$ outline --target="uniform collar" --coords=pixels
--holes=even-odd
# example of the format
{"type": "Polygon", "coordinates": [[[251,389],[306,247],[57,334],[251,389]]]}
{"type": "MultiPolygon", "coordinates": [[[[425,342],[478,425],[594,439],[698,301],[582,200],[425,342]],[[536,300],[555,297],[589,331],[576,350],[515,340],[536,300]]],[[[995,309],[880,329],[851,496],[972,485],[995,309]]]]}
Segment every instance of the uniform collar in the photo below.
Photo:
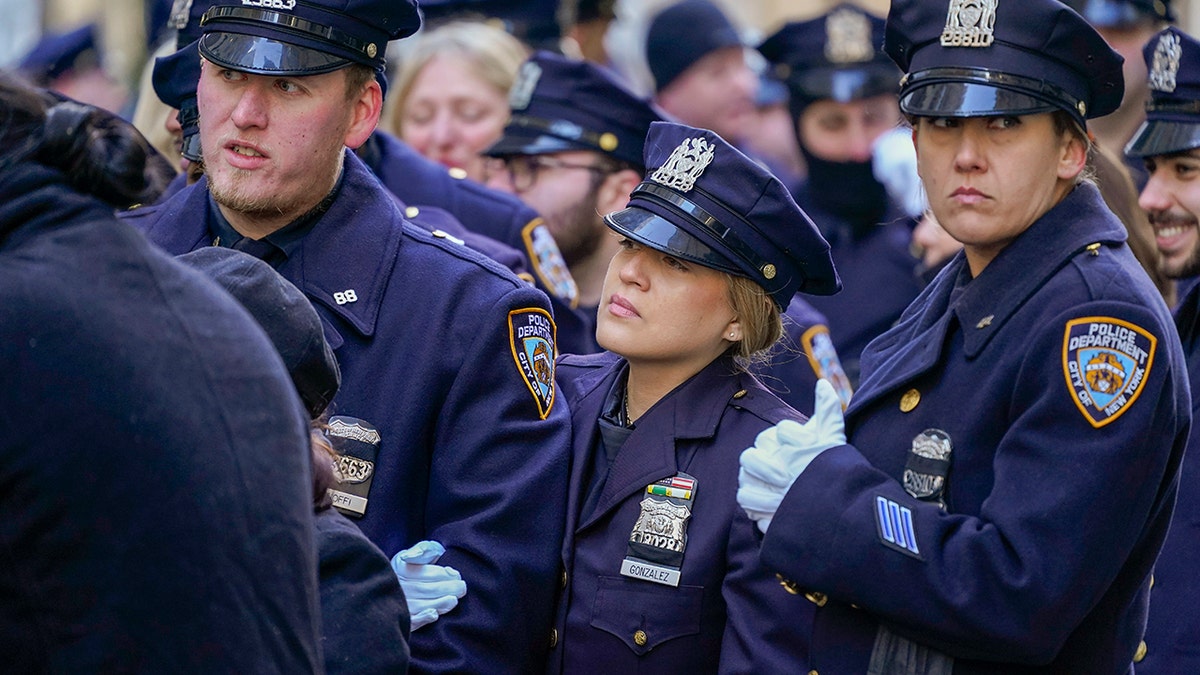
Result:
{"type": "MultiPolygon", "coordinates": [[[[1095,244],[1118,246],[1127,239],[1124,227],[1105,205],[1096,186],[1084,182],[1070,192],[1063,200],[1036,221],[1010,244],[985,268],[984,272],[967,284],[952,309],[964,330],[964,352],[969,359],[977,356],[1005,323],[1043,284],[1078,253],[1095,244]]],[[[959,269],[953,274],[943,275],[939,282],[954,284],[959,269]]],[[[966,263],[960,255],[952,265],[961,267],[966,263]]]]}

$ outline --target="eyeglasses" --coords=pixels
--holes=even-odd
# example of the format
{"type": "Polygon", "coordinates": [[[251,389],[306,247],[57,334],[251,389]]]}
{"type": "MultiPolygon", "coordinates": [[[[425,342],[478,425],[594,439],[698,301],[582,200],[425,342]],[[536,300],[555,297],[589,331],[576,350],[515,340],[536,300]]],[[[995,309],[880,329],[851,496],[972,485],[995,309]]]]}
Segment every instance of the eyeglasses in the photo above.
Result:
{"type": "Polygon", "coordinates": [[[507,172],[512,188],[517,192],[524,192],[532,188],[536,183],[540,172],[544,169],[564,169],[585,170],[599,176],[610,174],[614,171],[613,167],[598,165],[574,164],[543,155],[511,155],[498,158],[488,164],[488,172],[503,170],[507,172]]]}

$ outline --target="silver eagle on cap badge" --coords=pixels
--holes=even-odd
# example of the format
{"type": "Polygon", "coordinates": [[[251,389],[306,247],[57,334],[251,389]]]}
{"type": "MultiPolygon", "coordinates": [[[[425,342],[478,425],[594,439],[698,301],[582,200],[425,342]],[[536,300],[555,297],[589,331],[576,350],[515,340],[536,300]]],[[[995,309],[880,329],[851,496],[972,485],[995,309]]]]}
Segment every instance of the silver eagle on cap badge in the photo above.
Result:
{"type": "Polygon", "coordinates": [[[527,61],[521,66],[516,79],[509,92],[509,105],[514,110],[523,110],[529,106],[534,91],[543,71],[539,65],[531,61],[527,61]]]}
{"type": "Polygon", "coordinates": [[[1149,88],[1153,90],[1170,93],[1175,91],[1177,84],[1177,75],[1180,64],[1182,50],[1179,37],[1171,33],[1165,33],[1160,38],[1153,54],[1151,70],[1149,77],[1149,88]]]}
{"type": "Polygon", "coordinates": [[[853,63],[870,61],[875,53],[871,41],[871,23],[864,14],[847,8],[842,8],[830,14],[826,20],[826,33],[825,56],[831,63],[853,63]]]}
{"type": "Polygon", "coordinates": [[[174,0],[171,10],[168,23],[169,27],[179,30],[186,28],[189,22],[189,14],[194,0],[174,0]]]}
{"type": "Polygon", "coordinates": [[[715,146],[709,143],[702,137],[695,138],[686,139],[674,150],[665,163],[650,176],[651,180],[668,187],[684,192],[692,190],[696,181],[715,157],[715,146]]]}
{"type": "Polygon", "coordinates": [[[999,0],[951,0],[948,10],[946,25],[940,37],[940,44],[944,47],[988,47],[994,42],[994,27],[999,0]]]}

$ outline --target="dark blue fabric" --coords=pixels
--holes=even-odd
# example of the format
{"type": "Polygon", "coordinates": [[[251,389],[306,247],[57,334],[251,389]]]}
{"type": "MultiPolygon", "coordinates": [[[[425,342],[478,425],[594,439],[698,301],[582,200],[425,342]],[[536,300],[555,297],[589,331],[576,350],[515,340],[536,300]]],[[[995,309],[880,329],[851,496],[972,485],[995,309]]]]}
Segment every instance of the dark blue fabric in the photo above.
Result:
{"type": "Polygon", "coordinates": [[[572,415],[572,471],[566,540],[562,549],[566,583],[559,597],[556,625],[559,637],[547,670],[553,674],[667,672],[696,674],[721,672],[806,673],[807,637],[813,606],[803,598],[783,591],[774,575],[759,563],[759,533],[735,500],[740,452],[754,443],[755,435],[782,419],[805,419],[763,388],[751,375],[734,373],[732,360],[722,356],[668,395],[641,417],[614,460],[592,514],[580,518],[593,453],[600,452],[598,422],[612,388],[625,371],[625,362],[611,353],[563,358],[558,375],[572,415]],[[678,588],[620,576],[620,567],[648,485],[683,471],[697,480],[678,588]],[[638,629],[644,633],[644,645],[633,636],[638,629]]]}
{"type": "MultiPolygon", "coordinates": [[[[277,270],[304,291],[321,315],[342,369],[342,383],[331,412],[363,420],[378,429],[381,439],[366,515],[356,523],[389,556],[425,538],[440,541],[448,550],[439,563],[458,568],[471,590],[456,609],[412,636],[413,672],[476,670],[483,664],[496,671],[528,672],[546,651],[562,529],[569,431],[566,406],[557,399],[542,420],[536,400],[516,364],[509,313],[530,309],[550,311],[545,295],[473,250],[404,222],[394,200],[357,156],[347,151],[341,193],[294,254],[277,270]],[[339,304],[334,294],[354,290],[357,301],[339,304]],[[504,640],[495,637],[498,625],[506,631],[504,640]]],[[[165,202],[128,213],[129,221],[170,252],[181,253],[207,244],[208,198],[205,178],[165,202]]]]}
{"type": "Polygon", "coordinates": [[[9,672],[250,673],[307,673],[321,670],[307,419],[284,366],[265,334],[238,303],[201,275],[168,258],[127,225],[113,219],[110,207],[62,188],[63,176],[28,164],[0,175],[0,386],[6,399],[0,409],[0,492],[4,516],[0,524],[0,653],[9,672]]]}
{"type": "Polygon", "coordinates": [[[863,379],[846,413],[848,444],[825,451],[798,477],[776,514],[763,543],[763,561],[804,588],[828,594],[829,602],[815,614],[811,667],[823,673],[863,673],[879,626],[955,657],[955,673],[1128,673],[1144,629],[1151,571],[1170,520],[1180,462],[1192,418],[1183,354],[1167,308],[1125,243],[1125,229],[1104,205],[1096,188],[1083,184],[1006,247],[978,276],[972,280],[959,254],[890,331],[873,342],[862,357],[863,379]],[[1066,322],[1103,316],[1141,328],[1157,342],[1139,395],[1122,414],[1098,429],[1083,415],[1067,378],[1066,322]],[[945,431],[953,445],[944,512],[938,504],[909,497],[901,482],[913,439],[929,428],[945,431]],[[918,555],[906,555],[885,544],[876,521],[877,498],[910,510],[918,555]]]}

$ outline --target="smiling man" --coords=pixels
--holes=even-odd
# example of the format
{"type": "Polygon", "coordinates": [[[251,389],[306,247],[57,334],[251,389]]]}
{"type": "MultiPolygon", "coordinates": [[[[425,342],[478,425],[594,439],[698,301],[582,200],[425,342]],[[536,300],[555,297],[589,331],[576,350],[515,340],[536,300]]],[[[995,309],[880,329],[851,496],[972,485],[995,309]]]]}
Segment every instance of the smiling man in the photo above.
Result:
{"type": "Polygon", "coordinates": [[[566,492],[552,489],[566,481],[567,420],[554,384],[555,327],[546,295],[448,236],[412,226],[367,166],[353,152],[374,130],[381,111],[387,41],[411,35],[421,24],[416,2],[392,0],[245,1],[211,6],[202,18],[201,72],[197,93],[205,177],[160,204],[140,210],[128,220],[175,255],[209,245],[232,246],[265,260],[301,289],[317,308],[342,370],[342,386],[332,404],[329,433],[346,479],[333,499],[389,557],[421,540],[435,540],[446,547],[440,563],[459,571],[469,590],[459,606],[412,636],[413,671],[527,672],[548,648],[566,492]]]}
{"type": "MultiPolygon", "coordinates": [[[[1156,34],[1146,45],[1143,51],[1151,96],[1146,120],[1134,135],[1126,151],[1129,156],[1144,159],[1149,178],[1138,199],[1154,227],[1163,273],[1178,280],[1180,302],[1175,311],[1175,321],[1183,344],[1192,392],[1193,418],[1200,398],[1200,42],[1173,27],[1156,34]]],[[[1200,633],[1200,618],[1193,609],[1200,600],[1200,587],[1195,582],[1195,571],[1200,565],[1200,438],[1194,428],[1182,464],[1176,508],[1172,525],[1155,568],[1147,627],[1138,674],[1200,672],[1200,653],[1196,648],[1200,633]]]]}

